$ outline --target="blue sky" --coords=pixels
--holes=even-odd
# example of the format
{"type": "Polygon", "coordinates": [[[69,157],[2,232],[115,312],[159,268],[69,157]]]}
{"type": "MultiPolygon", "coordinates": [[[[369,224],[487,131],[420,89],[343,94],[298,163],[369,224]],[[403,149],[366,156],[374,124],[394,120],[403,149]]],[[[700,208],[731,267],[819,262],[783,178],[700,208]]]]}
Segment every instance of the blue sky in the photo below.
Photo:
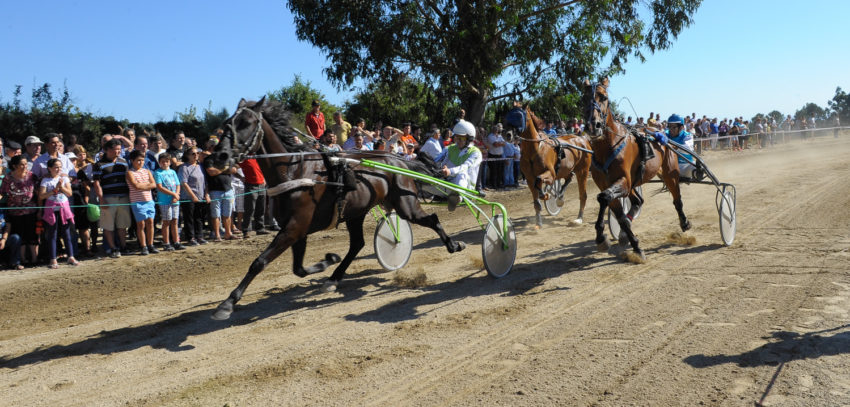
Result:
{"type": "MultiPolygon", "coordinates": [[[[168,120],[190,106],[233,109],[241,97],[252,99],[290,83],[297,73],[326,95],[331,102],[340,106],[353,93],[336,91],[321,72],[328,62],[317,49],[296,39],[293,20],[284,0],[262,0],[243,2],[213,0],[149,1],[139,2],[111,1],[65,1],[3,2],[0,6],[0,52],[4,57],[0,67],[0,100],[8,102],[17,83],[27,95],[32,87],[47,82],[59,88],[66,82],[77,105],[92,112],[138,121],[168,120]]],[[[681,34],[671,49],[648,56],[646,63],[628,62],[626,74],[612,78],[611,95],[614,101],[627,96],[642,117],[650,111],[684,114],[693,112],[721,117],[747,116],[776,109],[788,115],[811,101],[825,108],[838,86],[850,89],[850,54],[844,46],[850,32],[846,19],[850,12],[850,1],[705,0],[694,18],[694,24],[681,34]]],[[[620,108],[632,114],[624,100],[620,108]]]]}

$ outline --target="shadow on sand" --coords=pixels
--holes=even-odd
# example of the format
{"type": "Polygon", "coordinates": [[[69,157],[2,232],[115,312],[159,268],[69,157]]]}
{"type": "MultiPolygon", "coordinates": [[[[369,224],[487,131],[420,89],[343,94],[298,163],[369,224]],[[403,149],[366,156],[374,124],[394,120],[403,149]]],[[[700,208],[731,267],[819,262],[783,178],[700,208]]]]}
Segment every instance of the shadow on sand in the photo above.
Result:
{"type": "Polygon", "coordinates": [[[683,361],[696,368],[704,368],[729,363],[734,363],[741,367],[773,366],[796,360],[811,359],[818,358],[822,356],[832,356],[846,353],[850,353],[850,331],[845,330],[850,326],[850,323],[836,328],[802,334],[784,331],[774,332],[771,336],[763,338],[773,341],[744,353],[732,355],[694,355],[686,357],[683,361]],[[834,334],[825,336],[828,332],[834,334]]]}

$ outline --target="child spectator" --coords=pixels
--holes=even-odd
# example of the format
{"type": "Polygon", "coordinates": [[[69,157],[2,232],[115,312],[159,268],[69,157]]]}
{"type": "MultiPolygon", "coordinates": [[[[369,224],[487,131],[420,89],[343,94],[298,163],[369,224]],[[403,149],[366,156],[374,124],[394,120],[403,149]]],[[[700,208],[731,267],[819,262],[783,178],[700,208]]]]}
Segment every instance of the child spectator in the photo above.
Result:
{"type": "Polygon", "coordinates": [[[59,232],[64,242],[67,252],[69,264],[75,266],[80,264],[74,257],[74,246],[71,236],[71,230],[69,226],[74,224],[74,216],[70,207],[69,199],[72,195],[70,179],[63,174],[62,161],[57,158],[51,158],[46,162],[47,174],[42,180],[39,189],[39,200],[45,200],[45,207],[42,218],[47,223],[46,238],[50,260],[49,268],[54,269],[58,268],[57,257],[57,232],[59,232]]]}
{"type": "Polygon", "coordinates": [[[203,171],[198,163],[199,149],[192,149],[184,153],[185,162],[178,168],[178,176],[181,182],[181,187],[180,191],[181,199],[181,209],[183,213],[184,226],[183,229],[189,245],[194,246],[207,243],[203,236],[203,223],[206,216],[205,203],[209,201],[209,195],[206,190],[206,184],[203,171]]]}
{"type": "Polygon", "coordinates": [[[138,150],[133,150],[128,157],[131,161],[131,168],[126,175],[126,179],[129,189],[131,209],[136,220],[136,225],[138,241],[141,248],[140,255],[146,255],[159,252],[153,245],[153,240],[154,228],[153,224],[155,213],[155,207],[151,192],[156,186],[152,173],[144,167],[145,154],[138,150]]]}
{"type": "Polygon", "coordinates": [[[171,162],[171,157],[169,153],[162,153],[159,158],[159,162],[160,168],[154,172],[154,178],[156,183],[157,195],[157,203],[159,207],[162,220],[162,235],[163,247],[165,251],[181,250],[185,249],[180,243],[177,227],[179,216],[180,183],[176,172],[170,168],[171,162]]]}

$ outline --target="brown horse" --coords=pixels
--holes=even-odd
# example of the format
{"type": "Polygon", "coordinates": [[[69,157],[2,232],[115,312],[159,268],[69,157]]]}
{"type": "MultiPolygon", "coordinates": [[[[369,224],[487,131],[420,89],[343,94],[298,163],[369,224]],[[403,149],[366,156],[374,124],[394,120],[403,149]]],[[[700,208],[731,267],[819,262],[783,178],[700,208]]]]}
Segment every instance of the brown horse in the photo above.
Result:
{"type": "Polygon", "coordinates": [[[586,80],[583,98],[585,106],[585,116],[594,157],[590,173],[601,192],[597,197],[600,209],[595,227],[596,231],[596,242],[601,251],[607,249],[610,244],[604,232],[603,220],[605,208],[610,207],[621,228],[621,237],[625,236],[636,254],[644,261],[645,257],[631,228],[631,221],[643,203],[643,198],[634,188],[649,181],[659,175],[667,188],[671,193],[682,231],[690,229],[691,225],[684,213],[679,186],[679,176],[677,156],[670,148],[655,141],[648,143],[654,156],[642,163],[641,150],[637,136],[615,120],[609,109],[609,100],[607,90],[610,81],[605,77],[602,82],[592,85],[586,80]],[[618,198],[627,196],[630,198],[631,206],[629,213],[624,213],[618,198]]]}
{"type": "Polygon", "coordinates": [[[425,166],[413,161],[405,161],[394,155],[376,152],[339,153],[334,157],[301,144],[289,122],[291,115],[279,102],[267,102],[264,98],[254,104],[241,100],[235,113],[223,123],[224,135],[211,156],[207,158],[217,168],[225,170],[262,148],[266,156],[258,159],[258,163],[268,184],[273,215],[282,229],[263,252],[252,262],[246,275],[226,300],[221,303],[213,315],[213,319],[227,319],[251,282],[267,265],[289,248],[293,248],[293,272],[300,277],[320,272],[339,260],[339,256],[329,253],[325,259],[308,268],[302,267],[308,234],[346,223],[351,247],[325,284],[325,291],[334,290],[352,261],[364,246],[363,227],[364,220],[372,206],[381,205],[387,212],[395,210],[402,219],[435,230],[451,254],[466,248],[463,242],[455,242],[447,236],[435,214],[426,214],[418,203],[416,182],[411,178],[359,166],[354,160],[367,159],[422,172],[430,172],[425,166]]]}
{"type": "MultiPolygon", "coordinates": [[[[581,225],[587,197],[586,186],[592,157],[589,153],[560,145],[567,144],[590,150],[590,145],[587,139],[581,136],[571,135],[556,137],[541,137],[537,129],[542,128],[543,122],[526,106],[526,125],[520,136],[520,171],[526,179],[528,187],[532,195],[536,219],[535,229],[542,228],[541,204],[540,199],[549,200],[549,194],[543,191],[544,185],[552,186],[556,179],[564,179],[561,189],[556,192],[559,198],[559,205],[563,204],[562,197],[575,172],[578,182],[580,205],[578,216],[573,222],[581,225]],[[559,159],[559,150],[563,151],[563,156],[559,159]]],[[[505,126],[513,127],[507,120],[505,126]]]]}

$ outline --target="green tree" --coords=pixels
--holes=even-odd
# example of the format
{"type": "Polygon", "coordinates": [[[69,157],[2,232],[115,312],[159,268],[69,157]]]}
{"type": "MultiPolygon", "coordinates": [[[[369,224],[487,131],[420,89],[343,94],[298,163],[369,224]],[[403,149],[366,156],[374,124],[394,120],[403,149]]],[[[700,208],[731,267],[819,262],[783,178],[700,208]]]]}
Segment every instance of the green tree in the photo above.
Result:
{"type": "Polygon", "coordinates": [[[456,104],[446,102],[447,98],[433,90],[425,82],[405,77],[393,81],[387,80],[368,85],[354,95],[353,100],[345,103],[344,110],[344,115],[351,123],[361,117],[368,121],[367,125],[371,125],[378,121],[398,127],[405,122],[409,122],[427,129],[431,123],[436,123],[441,127],[448,126],[453,118],[457,117],[458,108],[456,104]]]}
{"type": "Polygon", "coordinates": [[[833,99],[828,101],[828,105],[831,110],[839,115],[842,124],[850,123],[850,95],[842,90],[841,87],[837,87],[833,99]]]}
{"type": "Polygon", "coordinates": [[[301,75],[295,75],[291,84],[274,91],[268,92],[267,97],[272,100],[276,100],[286,104],[288,110],[294,113],[296,120],[293,121],[292,126],[304,131],[305,130],[303,118],[312,107],[311,105],[313,100],[318,100],[321,105],[321,110],[324,114],[328,127],[332,122],[332,114],[341,109],[327,101],[324,94],[312,87],[311,82],[302,80],[301,75]]]}
{"type": "Polygon", "coordinates": [[[795,112],[794,117],[798,119],[808,120],[813,114],[819,123],[827,118],[827,111],[821,107],[814,103],[810,102],[805,105],[800,109],[795,112]]]}
{"type": "Polygon", "coordinates": [[[784,119],[784,115],[780,112],[777,110],[773,110],[766,115],[767,117],[776,121],[776,123],[781,123],[784,119]]]}
{"type": "Polygon", "coordinates": [[[505,1],[485,0],[458,1],[444,0],[383,0],[345,1],[333,7],[321,0],[287,0],[294,17],[298,39],[310,42],[327,54],[331,64],[324,70],[329,79],[339,87],[350,87],[358,79],[373,81],[405,74],[432,84],[467,109],[467,119],[480,123],[488,103],[528,93],[541,80],[554,79],[576,92],[581,80],[597,72],[605,74],[621,72],[624,63],[631,57],[643,60],[646,53],[669,47],[672,41],[688,24],[702,0],[509,0],[505,1]]]}

